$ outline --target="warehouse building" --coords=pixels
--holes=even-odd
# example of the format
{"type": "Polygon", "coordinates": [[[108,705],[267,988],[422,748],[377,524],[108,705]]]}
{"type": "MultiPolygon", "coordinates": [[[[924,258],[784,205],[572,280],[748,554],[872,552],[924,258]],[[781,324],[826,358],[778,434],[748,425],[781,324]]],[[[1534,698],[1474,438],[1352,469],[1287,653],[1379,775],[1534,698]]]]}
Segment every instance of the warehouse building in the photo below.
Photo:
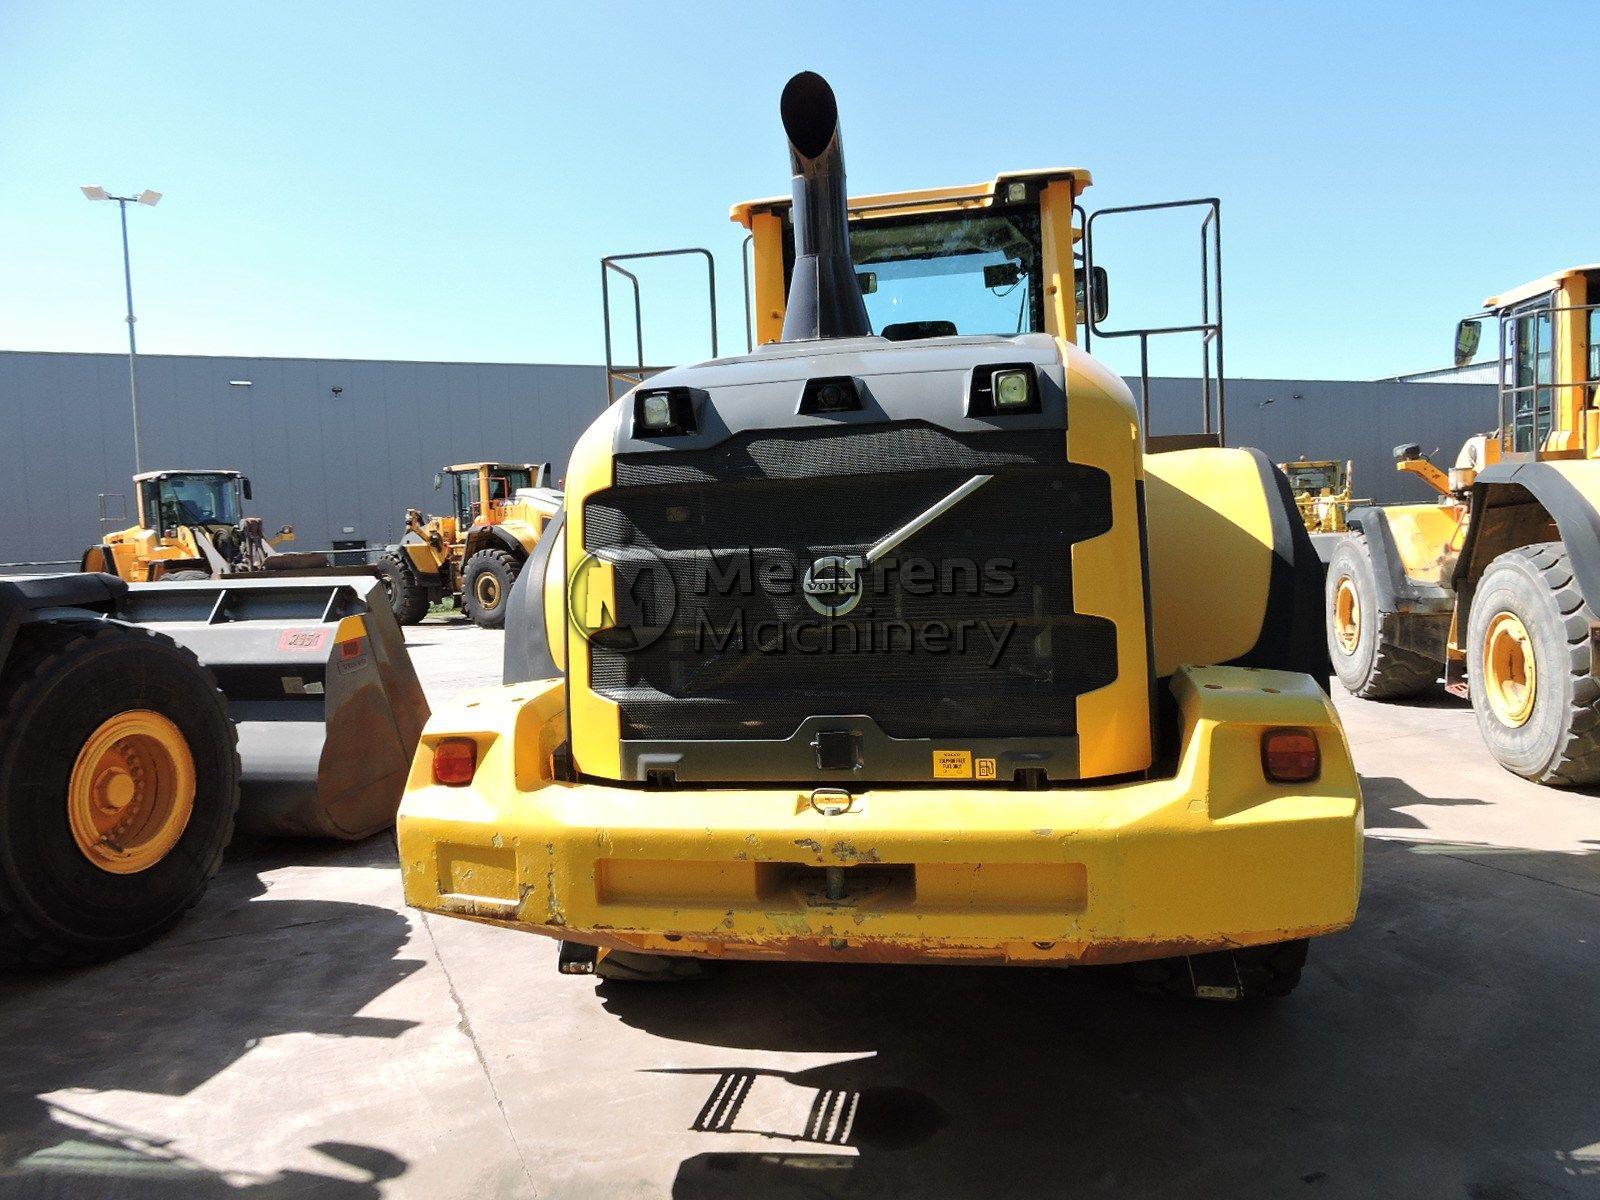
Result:
{"type": "MultiPolygon", "coordinates": [[[[553,463],[560,477],[575,440],[605,404],[604,370],[598,366],[149,355],[139,357],[140,426],[145,468],[237,468],[252,478],[253,511],[270,523],[296,526],[296,549],[343,549],[353,554],[397,540],[407,507],[437,510],[445,504],[432,485],[437,469],[452,462],[488,459],[553,463]]],[[[125,355],[9,351],[0,353],[0,427],[7,431],[6,470],[0,473],[0,504],[14,516],[0,537],[0,570],[76,561],[101,530],[131,524],[132,431],[125,355]]],[[[1353,459],[1358,494],[1379,500],[1428,499],[1425,486],[1393,470],[1392,447],[1414,441],[1452,457],[1464,437],[1494,425],[1494,388],[1474,383],[1359,382],[1237,379],[1227,385],[1228,444],[1259,446],[1276,460],[1303,456],[1353,459]]],[[[1196,379],[1153,380],[1150,428],[1155,433],[1194,432],[1201,419],[1201,388],[1196,379]]]]}

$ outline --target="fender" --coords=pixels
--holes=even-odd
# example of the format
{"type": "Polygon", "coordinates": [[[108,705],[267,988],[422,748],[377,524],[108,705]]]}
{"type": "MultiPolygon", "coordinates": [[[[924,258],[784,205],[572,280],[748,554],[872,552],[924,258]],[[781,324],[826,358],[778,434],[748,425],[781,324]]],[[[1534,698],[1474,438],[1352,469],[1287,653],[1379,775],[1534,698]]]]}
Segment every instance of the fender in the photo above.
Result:
{"type": "Polygon", "coordinates": [[[538,544],[514,584],[507,602],[502,683],[507,685],[537,679],[561,678],[564,674],[555,662],[549,643],[543,607],[544,581],[552,554],[565,536],[565,510],[561,510],[549,521],[538,544]]]}
{"type": "Polygon", "coordinates": [[[491,526],[469,536],[464,548],[463,563],[481,550],[491,546],[508,551],[520,559],[525,560],[529,553],[516,536],[498,526],[491,526]]]}
{"type": "MultiPolygon", "coordinates": [[[[1380,613],[1449,613],[1454,606],[1454,594],[1451,589],[1413,579],[1406,574],[1387,513],[1379,506],[1362,506],[1347,513],[1347,525],[1365,537],[1370,552],[1380,613]]],[[[1461,562],[1468,557],[1464,552],[1461,562]]]]}
{"type": "Polygon", "coordinates": [[[1473,586],[1487,563],[1478,564],[1480,535],[1486,524],[1484,517],[1491,509],[1517,502],[1515,488],[1523,489],[1550,516],[1563,543],[1582,595],[1592,610],[1600,614],[1600,476],[1600,462],[1585,460],[1497,463],[1481,471],[1474,482],[1471,500],[1471,520],[1452,583],[1462,598],[1460,623],[1464,626],[1473,586]]]}

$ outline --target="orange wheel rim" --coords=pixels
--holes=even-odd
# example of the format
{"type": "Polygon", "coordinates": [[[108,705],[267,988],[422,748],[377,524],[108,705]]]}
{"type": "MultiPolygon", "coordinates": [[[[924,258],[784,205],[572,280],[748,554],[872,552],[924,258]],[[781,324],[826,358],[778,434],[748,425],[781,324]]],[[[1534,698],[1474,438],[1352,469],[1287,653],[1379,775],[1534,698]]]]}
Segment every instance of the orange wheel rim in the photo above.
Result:
{"type": "Polygon", "coordinates": [[[192,815],[196,786],[194,759],[184,735],[170,719],[152,710],[124,710],[103,722],[83,743],[69,777],[67,798],[69,825],[75,843],[91,864],[110,873],[129,874],[144,871],[162,860],[179,841],[192,815]]]}
{"type": "Polygon", "coordinates": [[[482,606],[486,609],[494,609],[500,601],[501,590],[497,577],[487,573],[479,576],[476,585],[477,598],[482,606]]]}
{"type": "Polygon", "coordinates": [[[1348,655],[1354,653],[1359,642],[1361,612],[1359,598],[1351,578],[1345,575],[1340,579],[1335,593],[1334,622],[1336,639],[1341,650],[1348,655]]]}

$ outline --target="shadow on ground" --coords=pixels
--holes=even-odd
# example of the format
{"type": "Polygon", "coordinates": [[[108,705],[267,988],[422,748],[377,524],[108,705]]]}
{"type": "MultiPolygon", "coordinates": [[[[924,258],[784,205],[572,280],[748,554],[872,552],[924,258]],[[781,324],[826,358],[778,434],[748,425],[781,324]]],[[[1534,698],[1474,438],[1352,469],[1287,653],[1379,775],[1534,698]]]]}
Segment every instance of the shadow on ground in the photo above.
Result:
{"type": "Polygon", "coordinates": [[[392,835],[379,835],[358,848],[265,842],[239,843],[195,912],[163,940],[124,959],[90,968],[4,977],[0,985],[0,1196],[156,1198],[225,1195],[367,1197],[408,1168],[405,1161],[378,1147],[323,1141],[310,1147],[335,1165],[332,1174],[291,1169],[253,1173],[219,1172],[170,1149],[161,1137],[76,1111],[70,1094],[126,1090],[183,1097],[230,1066],[266,1037],[293,1032],[391,1040],[412,1024],[357,1015],[379,995],[421,967],[421,961],[398,958],[409,929],[402,914],[380,906],[332,900],[272,898],[264,875],[272,869],[337,853],[341,865],[394,866],[392,835]]]}
{"type": "MultiPolygon", "coordinates": [[[[681,1164],[672,1194],[680,1197],[1121,1195],[1191,1197],[1452,1196],[1488,1200],[1600,1195],[1600,1096],[1592,1072],[1600,1040],[1598,896],[1544,881],[1544,854],[1499,854],[1488,864],[1369,842],[1367,886],[1357,927],[1316,944],[1302,989],[1289,1000],[1263,1006],[1186,1004],[1133,994],[1109,971],[731,964],[705,983],[658,987],[602,985],[603,1005],[620,1019],[660,1037],[725,1048],[727,1062],[704,1072],[707,1100],[691,1127],[709,1134],[763,1134],[771,1148],[759,1153],[698,1153],[681,1164]],[[772,1072],[761,1056],[770,1050],[856,1056],[805,1071],[772,1072]]],[[[1595,857],[1566,855],[1581,864],[1600,894],[1595,857]]]]}

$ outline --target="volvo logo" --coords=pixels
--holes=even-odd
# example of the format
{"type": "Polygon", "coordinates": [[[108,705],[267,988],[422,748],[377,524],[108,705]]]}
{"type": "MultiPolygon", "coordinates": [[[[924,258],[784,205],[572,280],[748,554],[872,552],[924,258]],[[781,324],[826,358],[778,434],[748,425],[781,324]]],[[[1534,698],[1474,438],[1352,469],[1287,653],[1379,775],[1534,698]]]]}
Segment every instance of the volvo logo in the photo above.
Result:
{"type": "Polygon", "coordinates": [[[818,559],[807,568],[802,583],[803,594],[810,607],[821,615],[832,617],[845,615],[857,606],[862,594],[861,573],[866,561],[860,557],[830,555],[818,559]]]}

